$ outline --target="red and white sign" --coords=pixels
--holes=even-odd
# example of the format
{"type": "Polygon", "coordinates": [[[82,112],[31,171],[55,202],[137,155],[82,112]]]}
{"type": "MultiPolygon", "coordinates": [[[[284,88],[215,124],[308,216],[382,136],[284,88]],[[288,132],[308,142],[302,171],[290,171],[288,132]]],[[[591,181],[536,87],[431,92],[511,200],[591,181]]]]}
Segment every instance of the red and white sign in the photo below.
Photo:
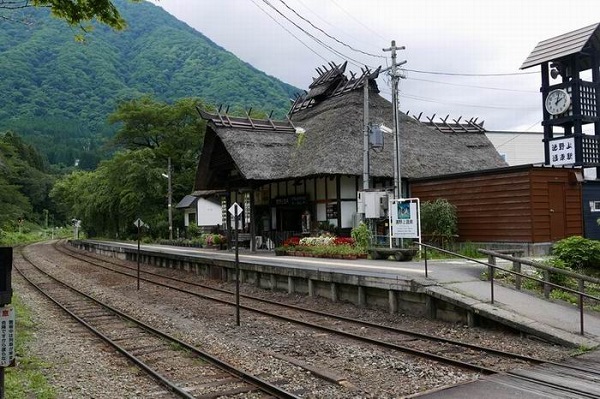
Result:
{"type": "Polygon", "coordinates": [[[14,308],[9,305],[0,308],[0,367],[6,367],[11,365],[15,357],[15,315],[14,308]]]}

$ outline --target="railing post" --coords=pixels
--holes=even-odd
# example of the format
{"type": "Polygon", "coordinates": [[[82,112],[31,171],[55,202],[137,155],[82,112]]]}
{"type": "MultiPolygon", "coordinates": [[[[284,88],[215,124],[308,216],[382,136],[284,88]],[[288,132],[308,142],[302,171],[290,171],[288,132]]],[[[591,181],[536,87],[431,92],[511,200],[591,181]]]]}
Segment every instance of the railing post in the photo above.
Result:
{"type": "MultiPolygon", "coordinates": [[[[488,254],[488,264],[491,265],[496,265],[495,256],[490,254],[489,256],[488,254]]],[[[488,266],[488,275],[489,273],[488,279],[491,279],[492,277],[493,270],[493,266],[488,266]]]]}
{"type": "Polygon", "coordinates": [[[544,285],[543,289],[545,298],[549,298],[551,290],[551,286],[548,284],[547,284],[550,280],[550,275],[549,271],[545,270],[543,272],[544,281],[544,285]]]}
{"type": "MultiPolygon", "coordinates": [[[[516,274],[515,277],[515,287],[517,290],[521,290],[522,280],[522,278],[520,274],[516,274]]],[[[514,261],[516,262],[513,262],[513,270],[518,273],[521,273],[522,267],[521,269],[521,264],[522,263],[514,261]]]]}

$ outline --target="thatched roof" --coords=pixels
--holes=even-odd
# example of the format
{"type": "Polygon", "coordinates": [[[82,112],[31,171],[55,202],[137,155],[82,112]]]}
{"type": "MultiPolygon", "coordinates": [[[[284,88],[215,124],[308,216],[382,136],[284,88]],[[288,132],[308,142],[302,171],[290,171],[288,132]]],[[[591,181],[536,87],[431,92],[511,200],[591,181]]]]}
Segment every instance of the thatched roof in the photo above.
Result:
{"type": "MultiPolygon", "coordinates": [[[[204,118],[209,119],[204,148],[199,165],[198,176],[205,176],[196,180],[196,189],[221,188],[227,183],[221,179],[228,179],[230,186],[235,187],[231,179],[250,181],[259,182],[325,175],[363,175],[363,82],[352,89],[316,102],[312,101],[307,108],[296,107],[289,122],[256,121],[229,118],[230,124],[220,116],[204,114],[204,118]],[[209,170],[211,163],[213,168],[219,164],[222,169],[227,164],[236,170],[227,174],[211,174],[209,170]],[[301,127],[305,132],[302,138],[294,131],[301,127]]],[[[403,178],[418,178],[507,166],[483,132],[463,133],[443,133],[401,113],[400,141],[401,149],[401,174],[403,178]]],[[[374,79],[364,79],[369,81],[369,120],[373,123],[381,123],[393,128],[392,104],[378,94],[374,79]]],[[[381,152],[371,151],[370,175],[378,177],[393,177],[393,134],[384,134],[385,144],[381,152]]]]}

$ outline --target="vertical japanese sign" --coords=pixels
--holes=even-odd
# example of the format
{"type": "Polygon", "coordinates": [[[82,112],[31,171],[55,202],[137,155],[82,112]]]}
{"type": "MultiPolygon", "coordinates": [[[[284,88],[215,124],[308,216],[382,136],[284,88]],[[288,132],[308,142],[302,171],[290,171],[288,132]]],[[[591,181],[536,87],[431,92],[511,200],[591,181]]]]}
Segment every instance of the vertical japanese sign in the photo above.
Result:
{"type": "Polygon", "coordinates": [[[15,315],[14,308],[10,305],[0,308],[0,367],[7,367],[11,365],[15,357],[15,350],[14,346],[15,336],[15,315]]]}
{"type": "Polygon", "coordinates": [[[567,165],[575,163],[575,141],[574,137],[560,139],[549,141],[550,161],[550,165],[567,165]]]}
{"type": "Polygon", "coordinates": [[[410,198],[408,199],[391,199],[389,208],[392,212],[389,212],[390,218],[390,234],[392,238],[420,238],[420,204],[418,198],[410,198]]]}

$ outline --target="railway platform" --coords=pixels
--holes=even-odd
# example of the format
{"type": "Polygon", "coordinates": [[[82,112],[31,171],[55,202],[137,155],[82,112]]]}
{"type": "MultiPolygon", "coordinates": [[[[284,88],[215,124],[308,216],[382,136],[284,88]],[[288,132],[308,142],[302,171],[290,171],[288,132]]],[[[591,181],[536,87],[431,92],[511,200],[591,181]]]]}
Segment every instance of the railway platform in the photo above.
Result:
{"type": "MultiPolygon", "coordinates": [[[[487,266],[474,262],[460,259],[428,261],[427,278],[423,261],[412,261],[402,262],[364,259],[348,260],[276,256],[273,251],[259,251],[239,250],[239,259],[241,263],[250,264],[261,273],[277,268],[293,269],[291,274],[299,278],[312,272],[312,277],[316,274],[332,273],[344,275],[348,278],[366,279],[377,279],[380,285],[384,282],[404,283],[412,286],[431,297],[469,309],[476,314],[535,337],[577,348],[590,349],[600,345],[600,313],[586,311],[583,318],[584,334],[580,334],[581,321],[578,307],[562,302],[548,300],[530,293],[494,283],[494,303],[491,303],[491,291],[490,282],[482,280],[482,273],[487,270],[487,266]]],[[[182,255],[209,259],[222,262],[234,261],[235,253],[231,251],[151,245],[142,245],[140,250],[155,254],[162,254],[166,257],[182,255]]],[[[90,243],[97,243],[107,247],[114,247],[120,251],[126,250],[133,251],[138,245],[133,243],[86,241],[90,243]]],[[[497,266],[509,268],[510,262],[498,259],[497,266]]]]}
{"type": "MultiPolygon", "coordinates": [[[[277,256],[271,251],[239,251],[239,260],[247,270],[252,269],[256,274],[277,273],[286,273],[296,279],[332,279],[333,273],[345,275],[350,282],[354,277],[367,281],[387,281],[391,285],[409,281],[418,291],[447,302],[459,304],[486,318],[514,328],[526,334],[580,349],[594,349],[600,345],[600,314],[593,312],[584,312],[584,335],[579,334],[581,323],[578,307],[557,301],[551,301],[535,295],[498,284],[494,285],[494,303],[491,303],[491,292],[490,283],[482,279],[482,274],[488,267],[479,263],[457,259],[429,261],[426,278],[424,261],[401,262],[369,259],[346,260],[277,256]]],[[[597,381],[600,370],[600,351],[596,350],[568,359],[562,364],[545,363],[534,367],[480,377],[475,381],[455,386],[443,387],[432,391],[416,394],[408,398],[492,398],[496,399],[513,398],[535,399],[542,398],[600,398],[600,386],[597,381]]],[[[170,267],[176,267],[177,263],[162,263],[168,259],[183,258],[198,259],[203,263],[231,265],[235,258],[235,252],[192,248],[173,247],[154,245],[142,245],[140,250],[147,254],[146,259],[170,267]]],[[[134,251],[137,245],[132,243],[98,242],[87,241],[88,250],[114,251],[122,254],[134,251]]],[[[497,266],[509,268],[510,262],[498,259],[497,266]]]]}

